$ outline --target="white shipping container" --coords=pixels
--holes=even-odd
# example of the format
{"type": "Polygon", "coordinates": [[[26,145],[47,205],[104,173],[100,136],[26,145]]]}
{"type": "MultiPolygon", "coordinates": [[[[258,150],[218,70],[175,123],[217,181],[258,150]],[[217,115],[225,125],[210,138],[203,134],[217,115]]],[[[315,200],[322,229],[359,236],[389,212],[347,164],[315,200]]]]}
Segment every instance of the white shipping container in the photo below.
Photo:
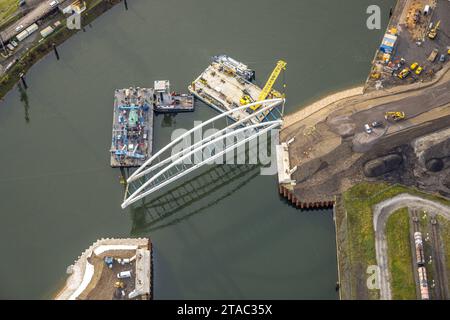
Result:
{"type": "Polygon", "coordinates": [[[16,37],[19,42],[22,41],[29,36],[29,34],[27,30],[25,30],[23,31],[16,36],[16,37]]]}
{"type": "Polygon", "coordinates": [[[31,25],[25,30],[30,34],[31,34],[36,31],[38,30],[38,25],[35,23],[31,25]]]}
{"type": "Polygon", "coordinates": [[[49,27],[44,28],[40,33],[43,38],[45,38],[51,34],[54,30],[51,26],[47,26],[49,27]]]}

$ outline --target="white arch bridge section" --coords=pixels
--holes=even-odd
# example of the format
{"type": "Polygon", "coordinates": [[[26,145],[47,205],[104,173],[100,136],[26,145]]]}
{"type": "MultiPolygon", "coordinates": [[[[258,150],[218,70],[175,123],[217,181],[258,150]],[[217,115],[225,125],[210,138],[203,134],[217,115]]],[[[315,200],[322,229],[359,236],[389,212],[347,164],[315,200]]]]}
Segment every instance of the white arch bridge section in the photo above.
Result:
{"type": "Polygon", "coordinates": [[[282,117],[285,99],[269,99],[248,104],[220,114],[208,120],[197,125],[180,135],[152,156],[140,167],[128,177],[124,200],[121,206],[123,209],[132,204],[150,195],[160,189],[180,179],[191,172],[225,157],[232,153],[234,158],[234,150],[250,142],[274,129],[279,129],[282,124],[282,117]],[[238,121],[228,123],[228,119],[237,111],[242,112],[255,105],[261,105],[256,111],[249,113],[238,121]],[[202,136],[203,130],[213,127],[213,134],[202,136]],[[223,129],[215,129],[217,124],[223,123],[227,122],[223,129]],[[190,143],[195,136],[194,143],[190,143]],[[200,140],[198,138],[200,132],[200,140]]]}

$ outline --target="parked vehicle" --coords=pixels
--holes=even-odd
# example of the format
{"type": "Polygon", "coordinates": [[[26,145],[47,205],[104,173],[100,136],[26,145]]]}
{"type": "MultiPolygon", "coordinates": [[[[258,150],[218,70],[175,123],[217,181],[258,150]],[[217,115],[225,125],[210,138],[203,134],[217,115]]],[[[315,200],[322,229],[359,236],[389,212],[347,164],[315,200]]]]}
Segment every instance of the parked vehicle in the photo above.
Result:
{"type": "Polygon", "coordinates": [[[20,25],[18,25],[15,29],[16,33],[17,32],[21,31],[24,27],[22,24],[20,25]]]}
{"type": "Polygon", "coordinates": [[[49,4],[51,8],[52,8],[56,7],[59,3],[59,1],[58,0],[54,0],[49,3],[49,4]]]}
{"type": "Polygon", "coordinates": [[[431,62],[434,62],[438,54],[438,49],[436,48],[434,49],[433,49],[429,56],[427,60],[431,62]]]}
{"type": "Polygon", "coordinates": [[[438,21],[436,25],[432,28],[430,30],[428,34],[428,37],[433,40],[434,39],[435,39],[437,35],[439,30],[440,24],[441,21],[438,21]]]}
{"type": "Polygon", "coordinates": [[[408,68],[403,69],[398,75],[398,78],[403,79],[407,77],[410,73],[410,69],[408,68]]]}
{"type": "Polygon", "coordinates": [[[372,128],[368,125],[370,124],[365,124],[364,127],[364,129],[367,134],[371,134],[373,132],[372,128]]]}
{"type": "Polygon", "coordinates": [[[420,65],[416,62],[415,62],[411,65],[410,69],[413,70],[414,70],[420,65]]]}
{"type": "Polygon", "coordinates": [[[441,54],[439,60],[441,62],[445,62],[445,55],[443,54],[441,54]]]}
{"type": "Polygon", "coordinates": [[[12,40],[9,42],[15,47],[19,46],[18,45],[18,43],[16,41],[12,40]]]}
{"type": "Polygon", "coordinates": [[[416,69],[415,73],[418,75],[420,75],[422,73],[423,69],[423,68],[424,67],[420,66],[416,69]]]}
{"type": "Polygon", "coordinates": [[[131,278],[131,271],[123,271],[117,274],[117,278],[121,279],[126,278],[131,278]]]}
{"type": "Polygon", "coordinates": [[[371,126],[374,128],[381,127],[383,126],[383,123],[379,121],[376,121],[372,122],[371,126]]]}

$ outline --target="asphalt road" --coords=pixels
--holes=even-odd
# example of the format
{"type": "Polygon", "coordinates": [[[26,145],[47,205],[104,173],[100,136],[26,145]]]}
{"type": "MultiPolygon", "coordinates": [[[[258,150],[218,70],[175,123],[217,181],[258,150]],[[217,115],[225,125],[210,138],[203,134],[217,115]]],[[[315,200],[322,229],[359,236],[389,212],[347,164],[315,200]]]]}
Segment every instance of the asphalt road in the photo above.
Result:
{"type": "Polygon", "coordinates": [[[413,117],[437,107],[450,103],[450,81],[441,85],[431,88],[426,89],[419,95],[410,97],[397,101],[387,103],[376,106],[370,109],[355,113],[351,117],[356,126],[356,132],[364,132],[364,123],[370,123],[374,121],[379,121],[387,123],[384,117],[386,111],[402,111],[406,113],[406,118],[413,117]]]}
{"type": "Polygon", "coordinates": [[[418,208],[430,211],[438,212],[446,218],[450,220],[450,207],[419,197],[406,194],[401,194],[393,198],[384,201],[374,206],[373,211],[373,223],[375,234],[376,260],[379,268],[380,300],[392,300],[392,294],[389,279],[389,273],[387,251],[387,242],[385,230],[386,223],[391,214],[397,210],[405,207],[412,208],[418,208]]]}
{"type": "Polygon", "coordinates": [[[1,31],[0,34],[2,38],[5,43],[32,24],[49,14],[55,8],[51,8],[48,3],[48,0],[41,0],[37,3],[39,1],[35,0],[32,3],[37,6],[30,11],[27,15],[20,19],[15,23],[4,30],[1,31]],[[24,28],[18,32],[14,29],[19,25],[23,25],[24,28]]]}
{"type": "Polygon", "coordinates": [[[392,126],[396,126],[400,129],[408,124],[408,118],[412,118],[417,116],[434,108],[445,105],[450,103],[450,81],[438,86],[425,89],[421,94],[405,98],[398,101],[391,102],[372,107],[371,109],[355,113],[351,115],[350,119],[355,128],[355,135],[353,141],[355,151],[362,152],[369,150],[372,145],[387,132],[387,129],[392,126]],[[406,113],[406,119],[396,123],[390,122],[385,120],[384,116],[387,111],[401,111],[406,113]],[[364,130],[364,124],[370,124],[375,121],[383,122],[383,128],[376,128],[371,134],[367,134],[364,130]]]}

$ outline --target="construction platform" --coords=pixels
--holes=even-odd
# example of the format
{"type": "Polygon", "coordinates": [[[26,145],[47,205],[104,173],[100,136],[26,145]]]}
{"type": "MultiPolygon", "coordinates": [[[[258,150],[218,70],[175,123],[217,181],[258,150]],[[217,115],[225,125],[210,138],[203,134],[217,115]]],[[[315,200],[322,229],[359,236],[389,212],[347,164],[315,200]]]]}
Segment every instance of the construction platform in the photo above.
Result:
{"type": "MultiPolygon", "coordinates": [[[[272,88],[274,82],[285,65],[280,68],[274,76],[274,72],[267,82],[271,84],[266,95],[264,92],[266,88],[262,89],[252,82],[255,78],[255,72],[247,66],[225,55],[214,56],[211,63],[191,84],[188,88],[193,95],[208,105],[220,112],[227,112],[246,104],[270,98],[277,98],[282,97],[282,94],[272,88]],[[267,97],[261,99],[262,94],[267,97]]],[[[249,109],[236,111],[229,116],[232,120],[238,121],[248,117],[254,110],[249,109]]],[[[263,122],[267,117],[271,110],[260,114],[251,120],[254,123],[263,122]]]]}
{"type": "Polygon", "coordinates": [[[111,167],[137,167],[142,165],[151,154],[152,150],[153,124],[153,90],[148,88],[138,88],[120,89],[116,89],[114,99],[114,109],[111,151],[111,167]]]}
{"type": "Polygon", "coordinates": [[[186,112],[190,112],[194,111],[194,96],[187,94],[179,94],[175,92],[170,92],[170,82],[167,80],[162,80],[158,81],[155,81],[154,86],[154,96],[153,94],[154,111],[158,113],[171,113],[186,112]]]}
{"type": "Polygon", "coordinates": [[[64,286],[55,296],[55,300],[149,300],[153,298],[153,286],[152,245],[150,239],[146,238],[111,239],[111,238],[98,240],[82,253],[67,269],[68,277],[64,286]]]}

